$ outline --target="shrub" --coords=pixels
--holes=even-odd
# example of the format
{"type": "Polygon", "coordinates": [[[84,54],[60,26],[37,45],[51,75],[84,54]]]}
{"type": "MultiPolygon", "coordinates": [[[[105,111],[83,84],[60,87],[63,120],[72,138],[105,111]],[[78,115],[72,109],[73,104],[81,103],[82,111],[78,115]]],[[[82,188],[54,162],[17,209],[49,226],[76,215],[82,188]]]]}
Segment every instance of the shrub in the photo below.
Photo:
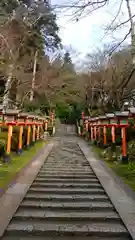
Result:
{"type": "Polygon", "coordinates": [[[6,151],[7,141],[7,132],[0,132],[0,158],[3,157],[6,151]]]}
{"type": "MultiPolygon", "coordinates": [[[[18,150],[19,134],[19,127],[15,126],[13,128],[12,138],[11,145],[11,151],[16,151],[18,150]]],[[[8,127],[2,127],[1,130],[0,135],[0,139],[5,142],[5,150],[6,148],[8,136],[8,127]]],[[[27,132],[28,128],[26,125],[23,129],[22,142],[22,147],[26,147],[27,143],[27,132]]],[[[30,142],[32,142],[32,129],[31,127],[30,142]]]]}

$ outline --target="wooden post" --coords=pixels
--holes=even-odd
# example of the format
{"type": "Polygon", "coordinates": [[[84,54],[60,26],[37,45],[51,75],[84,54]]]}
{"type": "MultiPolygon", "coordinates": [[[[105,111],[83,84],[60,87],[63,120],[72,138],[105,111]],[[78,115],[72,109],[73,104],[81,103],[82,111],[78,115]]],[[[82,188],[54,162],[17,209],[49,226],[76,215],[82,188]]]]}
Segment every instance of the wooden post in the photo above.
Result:
{"type": "Polygon", "coordinates": [[[23,128],[23,126],[21,125],[20,125],[19,129],[20,127],[19,132],[19,138],[18,149],[18,153],[21,153],[22,151],[22,142],[23,144],[22,140],[23,128]]]}
{"type": "Polygon", "coordinates": [[[119,124],[119,128],[121,128],[121,132],[122,148],[122,163],[126,164],[128,163],[128,159],[126,145],[126,129],[129,125],[128,122],[129,111],[126,111],[122,112],[116,112],[115,114],[118,120],[119,124]]]}
{"type": "Polygon", "coordinates": [[[103,142],[105,148],[107,145],[107,121],[108,123],[107,118],[106,116],[100,116],[99,119],[100,117],[100,122],[103,132],[103,142]]]}
{"type": "Polygon", "coordinates": [[[23,134],[24,128],[27,124],[27,122],[28,114],[26,113],[22,113],[22,112],[18,114],[17,119],[17,125],[19,128],[19,135],[18,150],[18,154],[21,154],[23,150],[23,134]]]}
{"type": "Polygon", "coordinates": [[[23,135],[24,127],[26,124],[27,114],[25,113],[19,113],[17,117],[17,125],[19,128],[19,135],[18,150],[18,154],[21,154],[23,150],[23,135]]]}
{"type": "Polygon", "coordinates": [[[95,141],[97,137],[97,130],[95,125],[94,127],[94,137],[95,141]]]}
{"type": "MultiPolygon", "coordinates": [[[[88,120],[86,118],[85,123],[85,131],[87,135],[88,133],[88,120]]],[[[87,138],[89,136],[86,136],[86,140],[87,138]]]]}
{"type": "Polygon", "coordinates": [[[90,142],[91,140],[91,128],[90,124],[91,126],[90,119],[89,117],[88,122],[88,126],[89,138],[90,142]]]}
{"type": "Polygon", "coordinates": [[[40,136],[40,119],[38,118],[37,131],[37,140],[39,140],[40,136]]]}
{"type": "Polygon", "coordinates": [[[8,136],[7,143],[7,147],[6,151],[7,155],[10,155],[11,151],[11,140],[12,136],[13,126],[9,124],[8,127],[8,136]]]}
{"type": "Polygon", "coordinates": [[[110,127],[111,125],[111,131],[112,143],[115,143],[115,126],[117,123],[117,121],[115,117],[114,113],[110,113],[106,114],[106,115],[108,119],[109,123],[108,125],[111,124],[110,127]]]}
{"type": "Polygon", "coordinates": [[[104,140],[104,146],[108,145],[107,144],[107,129],[105,125],[103,128],[104,140]]]}
{"type": "Polygon", "coordinates": [[[94,130],[92,126],[91,127],[91,140],[92,142],[94,138],[93,135],[94,131],[92,130],[94,130]]]}
{"type": "Polygon", "coordinates": [[[98,124],[97,128],[98,140],[98,145],[100,148],[100,142],[101,134],[101,130],[100,126],[101,122],[99,118],[97,121],[97,126],[98,124]]]}
{"type": "Polygon", "coordinates": [[[7,127],[8,125],[8,134],[7,143],[6,152],[6,156],[4,156],[4,160],[5,162],[9,161],[10,157],[11,150],[12,144],[12,140],[13,126],[17,125],[16,124],[16,118],[19,112],[18,110],[13,110],[7,109],[9,110],[5,110],[4,115],[4,123],[7,127]]]}
{"type": "Polygon", "coordinates": [[[30,143],[30,139],[31,127],[32,126],[28,125],[27,134],[27,147],[29,147],[30,143]]]}
{"type": "Polygon", "coordinates": [[[115,126],[112,126],[111,131],[112,139],[112,143],[115,143],[115,126]]]}
{"type": "Polygon", "coordinates": [[[82,132],[82,136],[84,136],[84,130],[85,126],[84,121],[84,112],[82,112],[82,121],[83,127],[82,132]]]}
{"type": "Polygon", "coordinates": [[[32,128],[33,124],[34,126],[33,121],[35,117],[32,115],[30,113],[27,117],[26,122],[27,128],[28,126],[27,133],[27,147],[28,147],[33,144],[33,141],[31,141],[31,134],[32,130],[31,132],[32,128]]]}
{"type": "Polygon", "coordinates": [[[37,130],[37,140],[39,140],[40,129],[40,125],[38,123],[37,130]]]}
{"type": "Polygon", "coordinates": [[[36,128],[34,123],[33,127],[32,140],[34,144],[35,142],[35,140],[36,128]]]}
{"type": "Polygon", "coordinates": [[[123,126],[121,130],[122,138],[122,157],[126,157],[127,156],[126,147],[126,128],[124,127],[123,126]]]}
{"type": "Polygon", "coordinates": [[[32,135],[32,144],[33,146],[36,140],[36,116],[32,115],[34,116],[31,116],[32,121],[31,125],[32,135]]]}
{"type": "Polygon", "coordinates": [[[100,127],[98,127],[98,141],[100,145],[100,138],[101,134],[100,127]]]}
{"type": "Polygon", "coordinates": [[[94,141],[95,139],[95,127],[93,126],[94,124],[94,119],[92,117],[91,122],[91,141],[94,141]]]}
{"type": "Polygon", "coordinates": [[[117,121],[115,117],[114,113],[110,113],[106,114],[106,116],[108,121],[108,125],[107,125],[110,129],[111,127],[111,131],[112,145],[111,145],[113,152],[115,149],[115,127],[117,123],[117,121]]]}

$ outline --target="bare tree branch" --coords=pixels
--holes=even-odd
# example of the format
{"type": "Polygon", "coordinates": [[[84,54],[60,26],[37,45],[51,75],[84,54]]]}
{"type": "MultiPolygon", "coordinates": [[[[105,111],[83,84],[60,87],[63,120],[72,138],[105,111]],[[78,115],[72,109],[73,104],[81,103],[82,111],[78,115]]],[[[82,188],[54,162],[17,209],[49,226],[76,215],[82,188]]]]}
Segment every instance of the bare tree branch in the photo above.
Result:
{"type": "Polygon", "coordinates": [[[116,52],[116,50],[127,38],[130,34],[131,33],[131,29],[129,29],[129,31],[125,36],[123,39],[124,40],[122,40],[117,44],[115,44],[117,45],[113,47],[111,51],[110,49],[109,55],[110,57],[115,50],[116,52]]]}

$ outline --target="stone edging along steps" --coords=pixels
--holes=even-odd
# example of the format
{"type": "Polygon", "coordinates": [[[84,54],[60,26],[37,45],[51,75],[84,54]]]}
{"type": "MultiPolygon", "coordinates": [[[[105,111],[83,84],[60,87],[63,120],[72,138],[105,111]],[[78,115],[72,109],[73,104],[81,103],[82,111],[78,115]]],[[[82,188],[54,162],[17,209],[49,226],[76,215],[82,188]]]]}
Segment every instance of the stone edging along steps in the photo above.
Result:
{"type": "Polygon", "coordinates": [[[51,240],[89,240],[87,239],[96,240],[127,240],[132,239],[127,229],[123,223],[120,217],[101,184],[83,154],[78,145],[75,141],[69,141],[69,139],[64,138],[55,145],[36,177],[26,194],[5,231],[1,239],[4,240],[31,240],[29,239],[38,240],[44,240],[42,239],[51,240]]]}

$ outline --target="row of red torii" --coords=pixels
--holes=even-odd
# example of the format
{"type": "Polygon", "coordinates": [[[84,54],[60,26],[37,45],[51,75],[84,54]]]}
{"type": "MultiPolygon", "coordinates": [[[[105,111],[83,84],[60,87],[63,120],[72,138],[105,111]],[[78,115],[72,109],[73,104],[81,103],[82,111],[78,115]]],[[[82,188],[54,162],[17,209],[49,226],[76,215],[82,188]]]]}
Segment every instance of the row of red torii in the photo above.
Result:
{"type": "Polygon", "coordinates": [[[22,138],[23,134],[23,129],[26,125],[27,127],[27,146],[28,148],[30,144],[30,140],[31,130],[32,132],[32,141],[33,143],[40,138],[40,133],[41,127],[43,127],[46,133],[48,128],[48,123],[51,123],[53,127],[54,123],[54,112],[51,112],[49,117],[46,117],[38,116],[28,113],[21,112],[20,110],[13,110],[7,109],[9,110],[4,110],[2,107],[0,110],[0,127],[8,126],[8,136],[7,141],[6,152],[7,156],[10,155],[11,149],[11,145],[12,137],[13,127],[18,126],[19,128],[19,134],[18,149],[18,153],[21,153],[22,151],[22,146],[23,142],[22,138]]]}
{"type": "Polygon", "coordinates": [[[120,128],[121,129],[122,149],[122,162],[127,164],[128,160],[126,142],[126,128],[128,128],[130,126],[129,119],[134,119],[134,124],[133,128],[135,128],[135,108],[133,107],[127,111],[111,113],[108,113],[103,116],[95,117],[89,117],[84,115],[84,112],[82,112],[82,116],[83,126],[84,131],[82,133],[79,126],[78,131],[79,135],[84,135],[84,133],[89,132],[90,132],[89,139],[92,141],[97,140],[98,137],[98,142],[100,146],[101,132],[101,127],[103,130],[104,146],[107,146],[107,128],[111,128],[111,132],[112,142],[113,143],[115,144],[116,138],[115,132],[116,128],[120,128]]]}

